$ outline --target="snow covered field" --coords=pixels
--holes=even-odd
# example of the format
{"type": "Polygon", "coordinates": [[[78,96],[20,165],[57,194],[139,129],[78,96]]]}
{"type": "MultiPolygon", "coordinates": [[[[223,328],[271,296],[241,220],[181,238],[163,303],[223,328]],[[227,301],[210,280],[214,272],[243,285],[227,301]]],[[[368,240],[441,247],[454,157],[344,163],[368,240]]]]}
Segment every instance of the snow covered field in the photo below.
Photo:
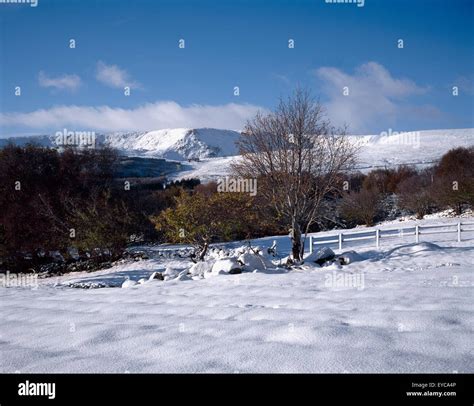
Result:
{"type": "MultiPolygon", "coordinates": [[[[434,235],[416,245],[409,239],[396,241],[377,250],[370,245],[356,247],[361,259],[346,266],[306,264],[292,271],[275,268],[233,275],[221,274],[192,279],[182,275],[192,264],[186,259],[157,256],[164,247],[147,247],[150,259],[120,264],[106,270],[39,280],[38,288],[0,287],[0,372],[7,372],[365,372],[436,372],[441,373],[474,372],[474,233],[463,236],[464,242],[456,243],[454,234],[434,235]],[[120,285],[128,278],[135,281],[166,270],[167,280],[153,280],[124,289],[116,287],[93,289],[71,288],[70,283],[120,285]]],[[[277,240],[280,256],[287,255],[289,247],[286,237],[267,237],[253,243],[266,248],[277,240]]],[[[226,244],[228,250],[242,243],[226,244]]]]}

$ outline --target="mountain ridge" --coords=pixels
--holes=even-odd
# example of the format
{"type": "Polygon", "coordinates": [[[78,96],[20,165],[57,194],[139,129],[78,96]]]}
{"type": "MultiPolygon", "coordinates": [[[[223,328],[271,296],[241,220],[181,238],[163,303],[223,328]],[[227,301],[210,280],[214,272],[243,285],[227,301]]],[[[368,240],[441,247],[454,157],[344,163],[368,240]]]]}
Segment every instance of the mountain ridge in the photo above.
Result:
{"type": "MultiPolygon", "coordinates": [[[[116,149],[124,155],[131,156],[157,158],[180,161],[230,157],[238,155],[238,149],[236,143],[240,136],[240,131],[209,128],[176,128],[137,132],[123,132],[99,133],[95,135],[96,145],[108,145],[116,149]]],[[[396,133],[390,130],[376,135],[349,135],[349,139],[362,147],[364,160],[369,164],[372,157],[379,161],[385,154],[389,160],[400,162],[414,160],[431,160],[442,155],[449,149],[460,146],[468,146],[474,144],[474,128],[462,129],[426,130],[396,133]]],[[[57,135],[39,135],[34,136],[0,139],[0,148],[11,142],[16,145],[24,145],[28,143],[34,143],[42,146],[57,147],[57,135]]]]}

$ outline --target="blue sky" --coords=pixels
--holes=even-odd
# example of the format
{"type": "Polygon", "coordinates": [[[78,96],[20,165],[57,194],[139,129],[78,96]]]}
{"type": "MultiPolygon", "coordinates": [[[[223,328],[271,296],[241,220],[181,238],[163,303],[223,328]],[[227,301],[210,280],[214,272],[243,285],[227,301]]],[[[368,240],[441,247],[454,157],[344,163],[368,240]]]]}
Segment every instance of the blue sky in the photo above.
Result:
{"type": "Polygon", "coordinates": [[[286,95],[299,85],[309,87],[327,108],[328,115],[337,124],[347,123],[351,133],[379,133],[390,128],[395,131],[474,127],[474,2],[458,0],[366,0],[363,8],[353,4],[326,4],[325,0],[291,1],[208,1],[38,0],[38,6],[0,4],[0,136],[54,132],[61,128],[106,131],[205,126],[238,129],[258,110],[272,109],[279,97],[286,95]],[[452,86],[459,86],[459,96],[452,96],[452,86]],[[185,49],[178,48],[179,39],[185,39],[185,49]],[[130,96],[124,95],[124,86],[131,86],[130,96]],[[15,96],[15,86],[21,86],[21,96],[15,96]],[[69,48],[70,38],[76,41],[76,49],[69,48]],[[288,48],[288,39],[295,40],[295,48],[288,48]],[[404,49],[397,48],[399,38],[404,40],[404,49]],[[240,96],[234,96],[234,86],[239,86],[240,96]],[[346,85],[349,95],[342,94],[346,85]]]}

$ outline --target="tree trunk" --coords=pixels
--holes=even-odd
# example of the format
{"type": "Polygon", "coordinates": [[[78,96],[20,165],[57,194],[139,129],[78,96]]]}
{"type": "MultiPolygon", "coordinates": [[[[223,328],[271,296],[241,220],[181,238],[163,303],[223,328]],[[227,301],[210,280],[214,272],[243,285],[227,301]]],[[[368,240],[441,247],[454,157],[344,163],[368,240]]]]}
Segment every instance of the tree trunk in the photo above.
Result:
{"type": "Polygon", "coordinates": [[[291,229],[290,236],[292,244],[292,256],[295,261],[300,261],[301,259],[301,250],[302,246],[301,241],[301,230],[299,224],[295,222],[293,222],[292,231],[291,229]]]}
{"type": "Polygon", "coordinates": [[[207,252],[209,246],[208,242],[206,242],[201,245],[197,245],[192,253],[189,258],[190,258],[193,263],[197,263],[199,261],[204,261],[204,258],[207,252]]]}
{"type": "Polygon", "coordinates": [[[208,248],[208,244],[209,243],[205,242],[202,248],[200,253],[199,258],[200,261],[204,261],[204,258],[207,252],[208,248]]]}

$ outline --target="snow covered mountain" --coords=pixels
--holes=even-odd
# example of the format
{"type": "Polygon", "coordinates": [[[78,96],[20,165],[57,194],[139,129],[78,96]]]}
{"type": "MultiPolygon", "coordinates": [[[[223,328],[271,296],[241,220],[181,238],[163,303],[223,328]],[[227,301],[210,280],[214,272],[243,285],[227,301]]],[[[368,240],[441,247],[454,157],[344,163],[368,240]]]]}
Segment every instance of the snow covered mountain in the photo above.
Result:
{"type": "MultiPolygon", "coordinates": [[[[353,135],[348,138],[359,147],[356,169],[366,173],[374,168],[395,167],[403,164],[412,165],[420,168],[432,165],[444,154],[451,149],[459,147],[468,147],[474,145],[474,128],[466,129],[431,130],[400,133],[390,131],[376,135],[353,135]]],[[[191,162],[180,172],[173,175],[173,179],[191,178],[196,177],[202,180],[215,180],[220,177],[228,175],[230,170],[230,164],[241,157],[235,156],[233,157],[220,157],[209,159],[204,159],[199,162],[191,162]]]]}
{"type": "MultiPolygon", "coordinates": [[[[187,128],[165,129],[143,132],[96,134],[96,145],[108,144],[125,155],[134,157],[164,158],[169,160],[188,161],[180,170],[170,176],[175,179],[197,177],[204,181],[227,175],[232,160],[239,159],[236,142],[241,134],[237,131],[206,128],[191,129],[187,128]]],[[[353,135],[348,138],[360,147],[359,152],[357,170],[366,171],[379,167],[392,167],[402,164],[414,165],[420,167],[431,165],[450,149],[474,145],[474,128],[464,129],[428,130],[399,133],[389,130],[377,135],[353,135]]],[[[46,135],[6,139],[0,139],[0,148],[9,141],[21,145],[31,142],[46,146],[55,146],[56,138],[54,134],[49,136],[46,135]]]]}
{"type": "MultiPolygon", "coordinates": [[[[206,128],[196,129],[179,128],[175,129],[164,129],[146,132],[111,133],[95,135],[96,146],[107,144],[126,155],[133,156],[142,156],[175,160],[201,159],[205,158],[231,156],[238,153],[235,143],[241,134],[237,131],[206,128]]],[[[19,145],[24,145],[28,143],[33,143],[45,146],[57,147],[56,134],[36,136],[0,139],[0,147],[4,146],[9,142],[19,145]]]]}
{"type": "Polygon", "coordinates": [[[241,133],[230,130],[223,130],[206,128],[196,129],[179,128],[177,129],[165,129],[141,133],[114,133],[104,135],[99,141],[103,143],[107,143],[112,147],[131,155],[137,154],[176,160],[197,159],[228,156],[236,155],[238,152],[235,144],[241,133]]]}
{"type": "Polygon", "coordinates": [[[468,129],[457,129],[431,130],[397,133],[390,130],[379,135],[351,136],[351,139],[360,146],[358,168],[363,171],[378,167],[392,167],[403,164],[413,165],[419,167],[430,165],[434,163],[444,154],[451,149],[459,147],[468,147],[474,145],[474,128],[468,129]]]}

